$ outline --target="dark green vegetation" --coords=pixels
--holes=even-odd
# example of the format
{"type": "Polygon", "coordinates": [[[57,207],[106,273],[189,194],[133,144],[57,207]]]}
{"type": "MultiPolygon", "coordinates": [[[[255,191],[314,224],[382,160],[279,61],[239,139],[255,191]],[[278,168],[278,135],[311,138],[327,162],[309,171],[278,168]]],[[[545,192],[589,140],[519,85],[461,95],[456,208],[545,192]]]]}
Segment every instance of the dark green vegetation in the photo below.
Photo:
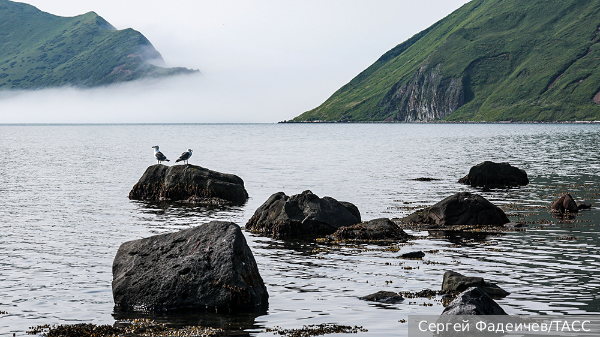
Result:
{"type": "Polygon", "coordinates": [[[600,120],[600,15],[600,2],[591,0],[473,0],[438,22],[389,51],[373,64],[336,92],[322,105],[295,118],[294,121],[431,121],[435,120],[456,121],[555,121],[600,120]]]}
{"type": "Polygon", "coordinates": [[[30,89],[68,85],[89,87],[134,80],[146,77],[158,77],[197,72],[184,68],[164,68],[152,65],[146,61],[155,60],[162,61],[162,57],[142,34],[132,29],[117,30],[105,20],[93,12],[73,17],[61,17],[43,12],[30,5],[4,0],[0,0],[0,90],[30,89]]]}

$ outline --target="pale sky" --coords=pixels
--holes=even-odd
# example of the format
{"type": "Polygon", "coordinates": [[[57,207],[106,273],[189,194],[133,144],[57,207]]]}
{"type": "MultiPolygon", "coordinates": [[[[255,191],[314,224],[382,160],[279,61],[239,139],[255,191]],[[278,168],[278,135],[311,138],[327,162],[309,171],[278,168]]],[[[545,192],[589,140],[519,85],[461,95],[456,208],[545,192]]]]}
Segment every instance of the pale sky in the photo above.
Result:
{"type": "Polygon", "coordinates": [[[276,122],[292,118],[321,104],[338,89],[374,62],[384,53],[462,6],[467,0],[259,0],[252,1],[221,0],[21,0],[54,15],[71,16],[94,11],[118,29],[132,28],[144,34],[161,54],[168,66],[182,66],[200,70],[203,75],[165,80],[157,83],[132,83],[94,90],[53,89],[22,93],[0,93],[0,123],[185,123],[276,122]]]}

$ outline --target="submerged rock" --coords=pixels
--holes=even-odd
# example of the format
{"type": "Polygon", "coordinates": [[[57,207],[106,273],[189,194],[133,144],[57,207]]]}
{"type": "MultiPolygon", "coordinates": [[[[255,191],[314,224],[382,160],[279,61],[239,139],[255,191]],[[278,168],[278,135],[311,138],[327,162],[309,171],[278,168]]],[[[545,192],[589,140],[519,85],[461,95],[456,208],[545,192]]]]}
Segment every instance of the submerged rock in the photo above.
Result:
{"type": "Polygon", "coordinates": [[[280,239],[286,239],[321,236],[332,234],[340,227],[351,226],[360,222],[360,214],[356,206],[347,202],[339,202],[335,199],[330,197],[320,198],[308,190],[290,197],[281,191],[270,196],[267,201],[260,206],[246,225],[245,230],[280,239]]]}
{"type": "Polygon", "coordinates": [[[244,181],[236,175],[217,172],[199,166],[189,165],[177,165],[169,167],[161,164],[156,164],[147,168],[144,174],[129,193],[129,199],[138,200],[161,201],[161,200],[184,201],[195,203],[216,204],[243,204],[248,198],[248,194],[244,187],[244,181]]]}
{"type": "Polygon", "coordinates": [[[471,287],[477,287],[488,295],[493,298],[503,298],[509,295],[510,293],[504,290],[495,284],[487,281],[480,277],[468,277],[453,271],[447,271],[444,275],[443,279],[442,290],[447,293],[460,292],[464,291],[471,287]]]}
{"type": "Polygon", "coordinates": [[[489,161],[486,161],[471,168],[467,176],[462,178],[457,182],[477,187],[505,187],[524,186],[530,183],[525,171],[516,167],[511,166],[509,163],[497,163],[489,161]]]}
{"type": "Polygon", "coordinates": [[[515,229],[517,229],[529,227],[529,225],[521,223],[511,222],[503,225],[504,228],[515,229]]]}
{"type": "Polygon", "coordinates": [[[211,310],[236,311],[248,309],[261,308],[267,305],[268,294],[251,251],[239,226],[232,222],[213,221],[206,224],[174,233],[163,234],[123,243],[116,254],[112,267],[113,275],[112,290],[116,308],[128,310],[147,310],[151,311],[193,308],[211,310]]]}
{"type": "Polygon", "coordinates": [[[405,241],[413,237],[412,236],[404,232],[398,225],[387,218],[380,218],[349,226],[341,227],[329,237],[335,240],[367,241],[382,240],[405,241]]]}
{"type": "Polygon", "coordinates": [[[455,298],[443,311],[441,315],[508,315],[494,300],[478,287],[470,287],[455,298]]]}
{"type": "Polygon", "coordinates": [[[362,300],[363,300],[379,302],[386,303],[397,303],[402,301],[405,299],[399,294],[394,292],[384,291],[380,291],[363,297],[358,298],[362,300]]]}
{"type": "Polygon", "coordinates": [[[590,209],[591,207],[591,203],[586,201],[576,201],[576,206],[577,204],[578,209],[590,209]]]}
{"type": "Polygon", "coordinates": [[[441,180],[440,179],[428,177],[420,177],[419,178],[409,179],[410,180],[426,182],[435,181],[441,180]]]}
{"type": "Polygon", "coordinates": [[[434,227],[439,227],[463,225],[495,225],[499,226],[510,222],[505,213],[498,207],[494,205],[482,196],[465,192],[461,192],[446,198],[432,206],[416,212],[400,220],[405,223],[411,223],[428,224],[434,227]]]}

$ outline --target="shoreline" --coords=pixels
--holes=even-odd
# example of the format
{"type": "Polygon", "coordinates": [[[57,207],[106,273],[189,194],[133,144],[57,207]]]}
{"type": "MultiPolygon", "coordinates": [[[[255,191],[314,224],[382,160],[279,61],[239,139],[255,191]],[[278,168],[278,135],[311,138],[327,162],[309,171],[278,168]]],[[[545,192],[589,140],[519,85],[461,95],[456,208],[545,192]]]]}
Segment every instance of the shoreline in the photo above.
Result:
{"type": "Polygon", "coordinates": [[[327,121],[323,120],[307,121],[302,121],[285,120],[276,123],[279,124],[286,124],[317,123],[334,124],[338,123],[359,124],[600,124],[600,120],[588,121],[459,121],[455,122],[449,121],[417,121],[413,122],[395,121],[327,121]]]}

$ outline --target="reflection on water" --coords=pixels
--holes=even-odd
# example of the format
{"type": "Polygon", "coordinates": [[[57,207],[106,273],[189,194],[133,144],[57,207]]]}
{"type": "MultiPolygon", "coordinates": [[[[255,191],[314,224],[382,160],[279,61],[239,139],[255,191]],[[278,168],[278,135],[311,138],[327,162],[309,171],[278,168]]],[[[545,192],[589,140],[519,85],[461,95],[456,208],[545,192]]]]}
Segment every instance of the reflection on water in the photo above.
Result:
{"type": "Polygon", "coordinates": [[[0,299],[0,334],[21,335],[32,325],[85,323],[106,324],[138,315],[177,325],[210,325],[253,336],[271,336],[261,330],[267,327],[299,328],[309,324],[333,323],[366,327],[365,336],[407,335],[407,326],[400,321],[413,314],[434,315],[443,311],[441,298],[418,298],[391,305],[382,305],[357,299],[380,290],[401,292],[440,288],[446,269],[492,280],[512,294],[498,302],[510,314],[579,314],[600,312],[598,267],[600,263],[599,220],[600,131],[596,125],[477,125],[330,124],[324,125],[95,125],[73,126],[0,126],[0,138],[7,160],[0,162],[0,280],[5,290],[0,299]],[[413,232],[417,240],[391,246],[280,241],[245,233],[269,292],[269,311],[245,315],[198,313],[158,315],[113,312],[111,266],[117,248],[126,241],[200,225],[212,220],[226,220],[243,225],[270,195],[281,190],[292,196],[305,190],[357,204],[365,221],[380,217],[401,217],[462,190],[479,193],[504,209],[511,220],[527,223],[529,229],[496,235],[413,232]],[[148,147],[157,143],[168,153],[194,148],[193,163],[243,177],[251,199],[244,205],[232,207],[129,201],[126,196],[147,167],[155,162],[148,147]],[[528,172],[532,184],[522,188],[481,191],[455,183],[474,165],[486,160],[506,161],[528,172]],[[549,211],[551,203],[567,191],[577,199],[592,201],[593,208],[571,219],[557,218],[549,211]],[[421,260],[399,259],[400,254],[421,250],[427,255],[421,260]],[[428,176],[439,180],[426,181],[410,180],[428,176]]]}

